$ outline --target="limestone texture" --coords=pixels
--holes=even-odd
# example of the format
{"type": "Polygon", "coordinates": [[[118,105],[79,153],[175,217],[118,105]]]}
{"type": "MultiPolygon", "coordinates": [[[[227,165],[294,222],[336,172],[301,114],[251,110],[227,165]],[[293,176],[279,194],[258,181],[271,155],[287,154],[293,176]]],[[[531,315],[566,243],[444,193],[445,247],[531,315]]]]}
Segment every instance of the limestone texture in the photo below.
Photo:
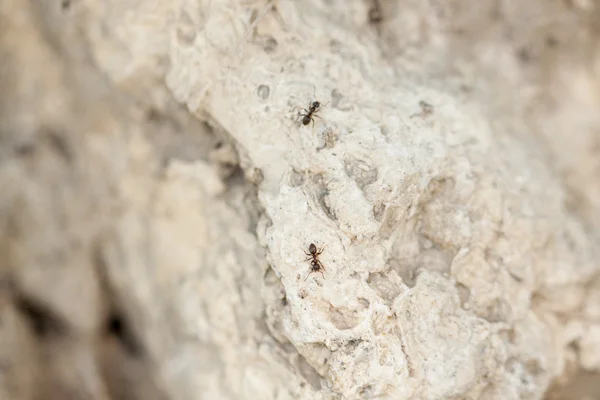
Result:
{"type": "Polygon", "coordinates": [[[600,3],[591,0],[551,1],[277,0],[1,0],[0,17],[0,399],[289,400],[436,399],[587,399],[600,397],[600,25],[600,3]],[[325,269],[311,272],[310,243],[323,250],[318,258],[325,269]],[[315,100],[319,103],[306,126],[300,122],[315,100]]]}

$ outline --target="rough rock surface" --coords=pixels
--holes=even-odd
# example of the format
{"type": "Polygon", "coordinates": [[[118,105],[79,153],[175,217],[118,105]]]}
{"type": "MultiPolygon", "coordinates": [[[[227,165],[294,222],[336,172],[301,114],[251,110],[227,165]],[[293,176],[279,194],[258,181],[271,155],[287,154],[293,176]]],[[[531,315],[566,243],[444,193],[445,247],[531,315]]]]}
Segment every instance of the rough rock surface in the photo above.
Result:
{"type": "Polygon", "coordinates": [[[0,317],[0,399],[558,399],[600,396],[600,148],[600,3],[585,0],[566,2],[369,1],[113,0],[4,0],[0,6],[0,188],[0,317]],[[324,250],[319,257],[326,270],[312,274],[305,253],[311,242],[324,250]],[[306,127],[295,121],[298,111],[317,99],[323,105],[306,127]]]}

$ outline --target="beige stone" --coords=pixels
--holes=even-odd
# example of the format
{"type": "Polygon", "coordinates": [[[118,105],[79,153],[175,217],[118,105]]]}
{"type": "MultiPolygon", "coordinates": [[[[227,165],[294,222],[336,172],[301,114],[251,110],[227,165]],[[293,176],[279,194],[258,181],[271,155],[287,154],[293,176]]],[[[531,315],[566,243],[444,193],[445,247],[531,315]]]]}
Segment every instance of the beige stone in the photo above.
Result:
{"type": "MultiPolygon", "coordinates": [[[[0,249],[6,258],[1,267],[0,392],[5,398],[184,399],[512,399],[573,398],[561,391],[586,373],[600,373],[599,311],[600,187],[598,168],[600,135],[599,54],[593,2],[429,2],[246,0],[64,1],[6,0],[0,6],[0,80],[3,93],[0,105],[0,249]],[[319,257],[326,270],[311,274],[306,252],[311,242],[325,249],[319,257]],[[314,122],[304,126],[294,119],[316,99],[322,103],[314,122]],[[369,8],[378,3],[382,20],[369,22],[369,8]]],[[[592,379],[572,396],[598,396],[600,389],[592,379]]]]}

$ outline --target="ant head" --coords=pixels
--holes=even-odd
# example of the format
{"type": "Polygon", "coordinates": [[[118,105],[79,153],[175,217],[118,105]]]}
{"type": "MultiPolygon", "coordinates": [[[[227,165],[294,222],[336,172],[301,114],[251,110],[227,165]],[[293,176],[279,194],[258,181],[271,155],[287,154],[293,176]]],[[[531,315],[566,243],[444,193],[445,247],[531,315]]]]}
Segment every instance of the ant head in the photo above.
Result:
{"type": "Polygon", "coordinates": [[[319,101],[316,101],[312,102],[312,107],[316,108],[315,109],[320,107],[321,103],[319,101]]]}
{"type": "Polygon", "coordinates": [[[309,115],[305,115],[302,119],[302,124],[304,125],[308,125],[311,121],[311,117],[309,115]]]}
{"type": "Polygon", "coordinates": [[[312,253],[316,253],[317,251],[316,245],[312,243],[309,246],[309,252],[312,253]]]}

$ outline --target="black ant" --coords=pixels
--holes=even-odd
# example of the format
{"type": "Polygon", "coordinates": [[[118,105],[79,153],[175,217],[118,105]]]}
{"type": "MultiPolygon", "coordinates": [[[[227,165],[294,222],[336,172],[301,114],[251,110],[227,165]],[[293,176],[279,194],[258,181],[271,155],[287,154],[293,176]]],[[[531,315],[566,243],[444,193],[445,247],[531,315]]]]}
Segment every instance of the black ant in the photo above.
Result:
{"type": "MultiPolygon", "coordinates": [[[[312,101],[309,105],[309,109],[308,110],[304,109],[301,109],[304,111],[304,115],[299,113],[297,119],[302,116],[302,123],[303,125],[307,125],[312,121],[314,128],[314,117],[322,118],[315,114],[318,111],[322,104],[319,101],[315,100],[316,101],[312,101]]],[[[323,103],[323,107],[330,103],[328,102],[324,104],[323,103]]]]}
{"type": "Polygon", "coordinates": [[[311,273],[316,272],[320,272],[325,279],[323,272],[326,268],[324,266],[318,258],[318,257],[324,250],[325,246],[318,250],[315,244],[311,243],[309,246],[309,253],[304,253],[309,256],[305,261],[311,261],[311,266],[310,271],[305,280],[307,280],[311,273]]]}

